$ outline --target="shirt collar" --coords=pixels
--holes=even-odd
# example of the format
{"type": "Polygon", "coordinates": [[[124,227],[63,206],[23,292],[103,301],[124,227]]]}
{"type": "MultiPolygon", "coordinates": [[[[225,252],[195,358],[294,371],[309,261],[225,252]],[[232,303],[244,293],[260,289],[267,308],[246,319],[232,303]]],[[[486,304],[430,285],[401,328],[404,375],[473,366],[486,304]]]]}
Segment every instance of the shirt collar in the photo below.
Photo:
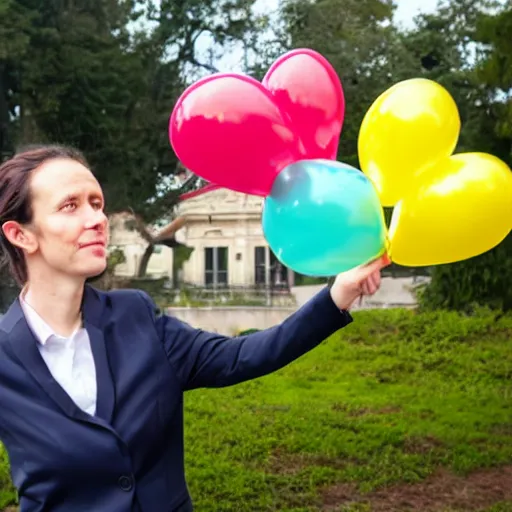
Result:
{"type": "Polygon", "coordinates": [[[25,298],[28,293],[27,289],[22,291],[19,297],[21,307],[23,311],[26,320],[40,344],[44,346],[51,337],[57,335],[53,330],[27,302],[25,298]]]}

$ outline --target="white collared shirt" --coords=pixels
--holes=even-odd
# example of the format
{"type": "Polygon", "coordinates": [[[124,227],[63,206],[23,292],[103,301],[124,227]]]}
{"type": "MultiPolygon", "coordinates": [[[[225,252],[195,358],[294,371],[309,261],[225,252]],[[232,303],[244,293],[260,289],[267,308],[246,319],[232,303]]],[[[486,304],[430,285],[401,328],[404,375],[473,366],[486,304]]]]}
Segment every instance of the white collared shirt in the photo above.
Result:
{"type": "Polygon", "coordinates": [[[20,296],[20,303],[26,319],[38,342],[38,348],[51,374],[79,408],[93,416],[96,411],[97,392],[96,371],[89,336],[85,328],[79,328],[68,338],[56,334],[52,329],[29,304],[29,297],[23,298],[23,292],[20,296]]]}

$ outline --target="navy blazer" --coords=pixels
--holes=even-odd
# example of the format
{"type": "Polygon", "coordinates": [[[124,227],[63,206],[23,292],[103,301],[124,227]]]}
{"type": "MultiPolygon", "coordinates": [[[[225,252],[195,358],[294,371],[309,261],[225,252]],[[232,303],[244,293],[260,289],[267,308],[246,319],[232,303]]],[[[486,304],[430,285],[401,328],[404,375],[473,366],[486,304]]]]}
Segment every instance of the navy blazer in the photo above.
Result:
{"type": "Polygon", "coordinates": [[[12,479],[19,492],[21,512],[189,512],[192,506],[185,480],[183,430],[183,392],[193,388],[227,386],[268,374],[290,363],[351,321],[350,314],[337,309],[327,288],[278,326],[245,336],[231,338],[196,329],[168,315],[157,316],[155,304],[144,292],[132,290],[101,292],[86,285],[82,308],[85,327],[89,335],[97,372],[97,409],[95,417],[83,412],[53,378],[39,352],[36,340],[26,321],[17,299],[0,322],[0,436],[10,457],[12,479]]]}

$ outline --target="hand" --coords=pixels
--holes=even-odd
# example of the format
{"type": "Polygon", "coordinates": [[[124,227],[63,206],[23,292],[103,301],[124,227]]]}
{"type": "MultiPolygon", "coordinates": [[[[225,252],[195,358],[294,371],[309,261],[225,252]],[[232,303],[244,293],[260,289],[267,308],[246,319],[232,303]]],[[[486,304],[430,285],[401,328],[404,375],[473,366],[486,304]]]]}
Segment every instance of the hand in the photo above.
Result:
{"type": "Polygon", "coordinates": [[[380,287],[381,279],[380,270],[392,263],[387,254],[367,264],[360,266],[338,275],[333,284],[330,291],[333,301],[340,310],[348,310],[356,300],[364,295],[373,295],[380,287]]]}

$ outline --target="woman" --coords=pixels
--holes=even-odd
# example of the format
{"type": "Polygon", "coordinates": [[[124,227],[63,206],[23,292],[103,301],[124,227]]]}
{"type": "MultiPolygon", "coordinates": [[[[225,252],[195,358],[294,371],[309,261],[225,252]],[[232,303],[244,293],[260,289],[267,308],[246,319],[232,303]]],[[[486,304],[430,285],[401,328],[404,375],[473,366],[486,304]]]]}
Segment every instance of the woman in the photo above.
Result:
{"type": "Polygon", "coordinates": [[[298,358],[352,320],[347,309],[361,294],[373,294],[380,285],[380,269],[389,262],[386,257],[338,276],[330,290],[326,288],[279,326],[248,336],[229,338],[195,329],[169,316],[156,316],[154,304],[146,294],[138,290],[101,292],[85,284],[87,279],[106,270],[108,229],[102,190],[79,152],[64,147],[44,146],[19,153],[0,167],[0,203],[1,245],[12,272],[23,291],[0,322],[0,436],[10,456],[12,479],[19,491],[21,511],[83,512],[192,511],[184,475],[183,440],[183,391],[194,388],[227,386],[273,372],[298,358]]]}

